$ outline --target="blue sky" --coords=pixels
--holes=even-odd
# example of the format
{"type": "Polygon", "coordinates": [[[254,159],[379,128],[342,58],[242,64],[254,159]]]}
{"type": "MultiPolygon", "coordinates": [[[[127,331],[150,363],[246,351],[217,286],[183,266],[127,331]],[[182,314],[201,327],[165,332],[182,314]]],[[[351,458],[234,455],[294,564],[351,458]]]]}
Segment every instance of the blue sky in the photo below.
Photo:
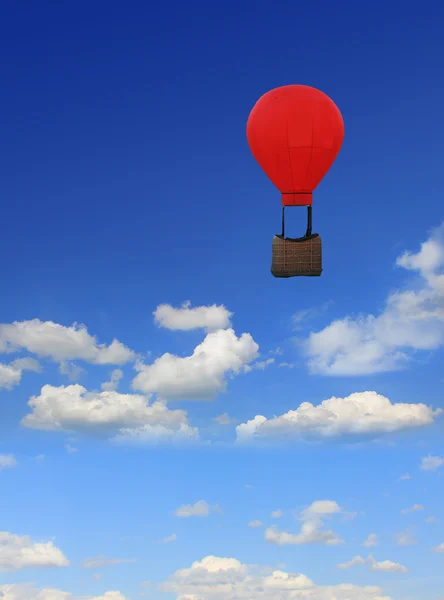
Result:
{"type": "MultiPolygon", "coordinates": [[[[6,3],[1,9],[2,82],[0,135],[2,204],[0,330],[0,592],[1,600],[164,599],[438,600],[444,598],[444,445],[443,438],[444,252],[442,160],[442,9],[435,3],[421,3],[421,8],[395,4],[240,2],[153,5],[144,2],[6,3]],[[332,97],[344,116],[346,140],[336,162],[314,194],[314,229],[322,234],[325,270],[319,279],[275,280],[270,274],[271,240],[280,227],[280,195],[254,161],[246,141],[245,124],[253,104],[270,88],[295,82],[317,87],[332,97]]],[[[305,231],[305,214],[297,209],[289,215],[288,234],[305,231]]]]}

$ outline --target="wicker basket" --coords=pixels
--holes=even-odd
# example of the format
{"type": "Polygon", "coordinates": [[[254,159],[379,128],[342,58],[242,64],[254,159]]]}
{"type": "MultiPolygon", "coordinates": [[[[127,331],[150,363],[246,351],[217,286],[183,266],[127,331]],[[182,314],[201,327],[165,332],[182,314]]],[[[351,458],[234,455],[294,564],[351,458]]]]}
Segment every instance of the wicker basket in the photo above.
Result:
{"type": "Polygon", "coordinates": [[[297,276],[320,276],[322,272],[322,245],[320,236],[316,233],[308,236],[300,238],[288,238],[278,235],[274,236],[272,244],[272,263],[271,272],[274,277],[285,278],[297,276]]]}

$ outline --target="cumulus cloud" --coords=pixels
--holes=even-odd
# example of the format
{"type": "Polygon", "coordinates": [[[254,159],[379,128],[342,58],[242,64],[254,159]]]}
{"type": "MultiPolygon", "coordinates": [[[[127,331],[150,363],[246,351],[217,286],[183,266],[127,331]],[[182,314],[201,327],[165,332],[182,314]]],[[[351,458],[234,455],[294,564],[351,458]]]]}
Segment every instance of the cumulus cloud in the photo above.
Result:
{"type": "Polygon", "coordinates": [[[262,522],[258,520],[255,520],[248,523],[248,527],[253,528],[258,528],[263,526],[263,524],[262,522]]]}
{"type": "Polygon", "coordinates": [[[268,542],[278,545],[297,545],[314,544],[335,545],[342,544],[343,540],[338,534],[331,530],[321,529],[325,519],[331,516],[342,512],[341,508],[335,501],[327,500],[319,500],[314,502],[300,513],[299,518],[302,523],[300,532],[296,534],[278,530],[275,526],[266,529],[264,539],[268,542]]]}
{"type": "Polygon", "coordinates": [[[37,319],[8,324],[0,324],[0,352],[6,353],[15,352],[21,349],[25,349],[29,352],[38,356],[50,358],[58,362],[63,362],[77,359],[96,364],[123,364],[135,358],[134,352],[115,339],[110,345],[99,344],[94,336],[90,335],[85,326],[76,324],[68,327],[49,321],[43,322],[37,319]]]}
{"type": "Polygon", "coordinates": [[[70,563],[61,550],[54,545],[52,541],[40,543],[32,541],[31,537],[24,535],[18,535],[2,531],[0,534],[0,570],[7,571],[11,571],[20,570],[25,568],[48,567],[61,567],[68,566],[70,563]]]}
{"type": "Polygon", "coordinates": [[[198,517],[205,517],[209,515],[211,510],[211,506],[204,500],[200,500],[193,505],[183,505],[178,508],[175,512],[175,516],[178,517],[183,518],[195,516],[198,517]]]}
{"type": "Polygon", "coordinates": [[[427,470],[425,471],[435,470],[439,468],[443,465],[444,465],[444,458],[438,456],[434,456],[430,455],[426,457],[423,457],[421,463],[421,467],[420,465],[421,470],[427,470]]]}
{"type": "Polygon", "coordinates": [[[10,455],[0,455],[0,471],[1,471],[8,468],[13,468],[17,466],[17,462],[15,458],[12,454],[8,454],[10,455]]]}
{"type": "Polygon", "coordinates": [[[136,562],[136,559],[120,558],[107,558],[102,555],[98,555],[98,556],[85,559],[82,564],[83,568],[90,569],[102,568],[106,566],[109,566],[124,563],[132,563],[136,562]]]}
{"type": "Polygon", "coordinates": [[[0,389],[4,388],[9,391],[19,384],[21,380],[23,371],[28,371],[41,372],[41,366],[39,362],[34,359],[29,357],[17,359],[8,364],[0,363],[0,389]]]}
{"type": "Polygon", "coordinates": [[[107,591],[101,596],[89,596],[77,597],[68,592],[55,588],[38,588],[32,583],[21,583],[17,584],[12,584],[0,585],[0,598],[3,600],[126,600],[125,596],[120,591],[107,591]]]}
{"type": "Polygon", "coordinates": [[[111,374],[110,381],[102,383],[101,387],[103,391],[115,391],[117,388],[120,381],[123,377],[123,371],[120,369],[114,369],[111,374]]]}
{"type": "Polygon", "coordinates": [[[243,564],[234,558],[221,558],[213,556],[207,556],[200,561],[194,562],[191,567],[176,571],[160,588],[162,591],[176,594],[177,600],[251,600],[251,598],[261,598],[265,600],[292,600],[296,598],[303,598],[307,600],[360,600],[391,600],[380,587],[372,586],[363,587],[350,584],[341,584],[333,586],[318,586],[305,575],[243,564]]]}
{"type": "Polygon", "coordinates": [[[412,479],[411,475],[408,473],[404,473],[406,474],[401,475],[399,479],[401,480],[399,481],[407,481],[412,479]]]}
{"type": "Polygon", "coordinates": [[[80,377],[85,371],[82,367],[71,361],[62,361],[59,366],[59,370],[61,374],[66,375],[70,381],[77,381],[80,377]]]}
{"type": "Polygon", "coordinates": [[[377,534],[373,533],[371,533],[368,537],[363,543],[362,545],[365,547],[371,547],[375,546],[379,544],[379,537],[377,534]]]}
{"type": "Polygon", "coordinates": [[[191,304],[188,300],[179,308],[175,308],[168,304],[160,304],[153,313],[155,322],[159,326],[171,330],[179,330],[186,331],[198,329],[204,329],[208,331],[213,331],[221,329],[225,329],[229,327],[232,314],[222,305],[200,306],[191,308],[191,304]]]}
{"type": "Polygon", "coordinates": [[[130,440],[142,442],[159,441],[177,438],[198,438],[198,430],[189,426],[186,410],[170,410],[164,403],[157,401],[150,404],[146,396],[134,394],[121,394],[115,391],[89,392],[79,384],[55,387],[50,385],[43,386],[40,395],[31,397],[28,404],[32,411],[22,419],[22,425],[29,428],[51,431],[80,431],[92,433],[102,432],[110,434],[118,432],[116,439],[120,441],[130,440]]]}
{"type": "Polygon", "coordinates": [[[230,418],[228,414],[224,413],[212,419],[220,425],[228,425],[234,422],[236,420],[231,418],[230,418]]]}
{"type": "Polygon", "coordinates": [[[438,545],[439,546],[434,547],[434,551],[439,553],[444,552],[444,542],[438,545]]]}
{"type": "Polygon", "coordinates": [[[362,375],[396,370],[405,367],[416,351],[437,349],[444,344],[444,222],[440,227],[434,230],[417,253],[406,252],[396,260],[397,266],[415,273],[417,280],[411,287],[394,292],[388,296],[384,310],[377,316],[370,314],[357,317],[347,317],[336,320],[322,330],[311,334],[305,344],[309,369],[312,374],[333,375],[362,375]]]}
{"type": "Polygon", "coordinates": [[[238,338],[232,328],[209,333],[201,344],[197,346],[191,356],[181,357],[167,353],[155,360],[153,364],[149,365],[138,364],[135,368],[139,371],[133,382],[133,387],[145,393],[156,393],[166,399],[199,399],[203,400],[212,399],[220,392],[226,391],[226,376],[238,373],[257,356],[258,346],[249,333],[244,333],[238,338]]]}
{"type": "Polygon", "coordinates": [[[434,410],[424,404],[391,403],[389,399],[373,391],[354,393],[344,398],[333,397],[316,406],[308,402],[304,402],[295,410],[291,410],[282,415],[269,419],[261,415],[257,415],[251,420],[236,427],[237,438],[238,442],[246,442],[255,439],[274,439],[278,440],[311,437],[331,438],[343,435],[380,434],[428,425],[432,423],[436,417],[442,413],[441,409],[434,410]]]}
{"type": "Polygon", "coordinates": [[[404,573],[408,573],[408,569],[404,566],[398,563],[388,560],[382,561],[380,562],[376,561],[372,555],[369,555],[367,559],[362,558],[361,556],[357,556],[353,557],[351,561],[344,563],[338,565],[338,568],[343,570],[361,566],[368,565],[371,571],[385,572],[404,573]]]}
{"type": "Polygon", "coordinates": [[[282,510],[278,509],[274,511],[272,511],[271,516],[273,518],[281,518],[284,514],[282,510]]]}

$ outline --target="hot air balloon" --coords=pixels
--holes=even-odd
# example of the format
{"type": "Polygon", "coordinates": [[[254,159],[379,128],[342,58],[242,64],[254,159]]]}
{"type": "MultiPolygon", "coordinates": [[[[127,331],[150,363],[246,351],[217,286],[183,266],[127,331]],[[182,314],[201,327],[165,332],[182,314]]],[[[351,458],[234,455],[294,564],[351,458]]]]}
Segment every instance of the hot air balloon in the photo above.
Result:
{"type": "Polygon", "coordinates": [[[250,113],[247,124],[247,139],[252,154],[263,170],[282,195],[282,233],[273,237],[271,273],[276,277],[319,276],[322,272],[322,247],[320,235],[312,232],[312,194],[331,166],[340,151],[344,136],[344,125],[341,113],[336,105],[326,94],[315,88],[303,85],[287,85],[269,91],[258,100],[250,113]],[[299,238],[285,238],[285,207],[307,206],[307,229],[305,235],[299,238]]]}

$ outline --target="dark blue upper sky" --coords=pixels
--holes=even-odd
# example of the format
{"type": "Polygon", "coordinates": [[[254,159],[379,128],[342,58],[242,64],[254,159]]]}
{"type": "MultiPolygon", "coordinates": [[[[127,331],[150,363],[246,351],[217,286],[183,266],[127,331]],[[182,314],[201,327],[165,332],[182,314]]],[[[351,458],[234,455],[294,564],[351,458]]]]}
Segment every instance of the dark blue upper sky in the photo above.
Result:
{"type": "MultiPolygon", "coordinates": [[[[0,29],[1,56],[0,191],[2,200],[1,271],[9,280],[8,293],[0,302],[3,318],[30,318],[28,296],[34,296],[33,317],[90,320],[92,306],[119,314],[122,300],[150,299],[150,289],[162,287],[163,296],[173,303],[182,299],[181,288],[193,289],[206,302],[237,291],[240,304],[247,306],[252,294],[260,294],[265,303],[279,296],[277,310],[302,292],[308,305],[320,294],[330,296],[341,274],[341,288],[347,289],[345,271],[354,273],[354,289],[364,286],[369,277],[394,278],[387,266],[398,252],[394,245],[422,235],[442,217],[442,112],[444,89],[440,73],[444,56],[441,21],[444,11],[437,3],[276,2],[173,3],[129,2],[42,2],[3,2],[0,29]],[[257,98],[271,87],[298,82],[319,87],[333,98],[344,115],[346,134],[342,152],[315,195],[314,225],[324,238],[325,268],[321,281],[274,281],[269,274],[272,235],[280,228],[280,196],[256,164],[245,141],[245,121],[257,98]]],[[[303,231],[304,215],[294,213],[293,232],[303,231]]]]}

